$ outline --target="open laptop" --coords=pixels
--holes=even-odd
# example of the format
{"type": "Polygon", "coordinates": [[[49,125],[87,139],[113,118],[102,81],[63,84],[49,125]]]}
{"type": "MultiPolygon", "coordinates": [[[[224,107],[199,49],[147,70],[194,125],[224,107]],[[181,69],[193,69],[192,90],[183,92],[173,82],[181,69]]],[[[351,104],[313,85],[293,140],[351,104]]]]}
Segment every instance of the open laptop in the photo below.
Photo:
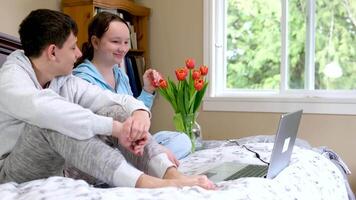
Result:
{"type": "MultiPolygon", "coordinates": [[[[223,181],[232,180],[243,177],[265,177],[271,179],[278,175],[285,167],[289,165],[290,160],[292,152],[296,138],[301,117],[302,113],[302,109],[294,112],[283,114],[280,119],[278,129],[275,138],[270,161],[269,165],[258,165],[246,164],[230,162],[226,162],[215,167],[209,169],[201,173],[207,176],[211,181],[216,182],[223,181]]],[[[251,150],[247,148],[245,149],[251,151],[251,150]]],[[[256,152],[254,152],[257,156],[256,152]]]]}

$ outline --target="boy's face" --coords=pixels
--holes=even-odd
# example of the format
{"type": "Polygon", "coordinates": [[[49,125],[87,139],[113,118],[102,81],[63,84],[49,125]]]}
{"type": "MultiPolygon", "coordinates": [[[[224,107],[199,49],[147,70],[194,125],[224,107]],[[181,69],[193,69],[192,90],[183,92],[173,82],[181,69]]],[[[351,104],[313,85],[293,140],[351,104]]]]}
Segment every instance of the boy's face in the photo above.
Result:
{"type": "Polygon", "coordinates": [[[53,65],[51,67],[52,73],[56,76],[58,76],[67,75],[71,73],[74,66],[74,64],[78,58],[82,56],[82,54],[76,44],[77,40],[76,36],[72,33],[71,33],[60,49],[57,45],[54,50],[54,54],[56,58],[54,61],[53,65]]]}

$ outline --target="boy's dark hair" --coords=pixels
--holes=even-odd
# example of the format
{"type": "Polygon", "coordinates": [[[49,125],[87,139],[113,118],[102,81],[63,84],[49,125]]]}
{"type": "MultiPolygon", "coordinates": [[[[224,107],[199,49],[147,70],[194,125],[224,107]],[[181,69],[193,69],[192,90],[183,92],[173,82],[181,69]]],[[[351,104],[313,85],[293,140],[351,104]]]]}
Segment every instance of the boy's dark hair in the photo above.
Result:
{"type": "Polygon", "coordinates": [[[81,58],[79,58],[75,65],[76,66],[83,62],[85,59],[92,60],[94,55],[94,50],[91,41],[92,36],[95,36],[100,39],[109,28],[110,23],[114,21],[116,21],[124,23],[130,31],[130,29],[126,21],[119,16],[118,15],[107,12],[103,11],[105,12],[100,12],[94,16],[89,24],[88,29],[88,41],[82,44],[82,54],[83,54],[81,58]]]}
{"type": "Polygon", "coordinates": [[[60,49],[71,33],[77,35],[78,30],[77,25],[74,20],[67,15],[58,11],[55,11],[47,9],[39,9],[33,11],[22,21],[20,25],[19,32],[21,43],[26,56],[31,57],[39,57],[44,48],[51,44],[56,44],[60,49]]]}

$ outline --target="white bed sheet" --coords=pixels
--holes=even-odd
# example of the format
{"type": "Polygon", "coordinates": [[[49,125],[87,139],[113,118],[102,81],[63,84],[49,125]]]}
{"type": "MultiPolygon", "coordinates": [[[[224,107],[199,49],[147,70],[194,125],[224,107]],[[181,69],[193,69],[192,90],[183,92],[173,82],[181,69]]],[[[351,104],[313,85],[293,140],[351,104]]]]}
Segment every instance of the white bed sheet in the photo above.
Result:
{"type": "MultiPolygon", "coordinates": [[[[305,199],[309,199],[316,200],[320,199],[341,200],[348,199],[346,188],[342,174],[332,162],[318,153],[308,149],[300,148],[296,146],[293,151],[291,162],[289,167],[282,171],[276,178],[272,180],[261,178],[244,178],[236,180],[217,183],[217,190],[213,191],[208,191],[198,187],[171,188],[149,189],[123,188],[116,188],[104,189],[94,188],[83,181],[60,177],[53,177],[20,184],[12,183],[8,183],[0,185],[0,199],[10,200],[15,199],[47,200],[56,199],[122,199],[129,200],[134,199],[155,200],[160,199],[164,200],[179,199],[217,199],[221,200],[236,199],[252,200],[305,199]]],[[[239,146],[221,146],[216,148],[198,151],[182,160],[179,170],[187,174],[194,174],[200,171],[207,166],[212,166],[227,161],[231,161],[253,163],[259,163],[260,161],[254,157],[254,154],[239,146]]],[[[261,154],[263,160],[269,160],[272,147],[272,143],[249,143],[248,146],[261,154]]]]}

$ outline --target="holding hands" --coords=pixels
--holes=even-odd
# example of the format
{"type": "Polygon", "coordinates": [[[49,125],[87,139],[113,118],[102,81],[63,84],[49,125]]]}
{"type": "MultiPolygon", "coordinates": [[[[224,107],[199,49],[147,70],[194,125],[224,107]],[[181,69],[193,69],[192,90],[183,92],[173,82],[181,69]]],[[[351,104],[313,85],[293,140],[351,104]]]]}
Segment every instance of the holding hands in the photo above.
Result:
{"type": "Polygon", "coordinates": [[[118,138],[119,143],[131,152],[136,155],[142,156],[143,154],[144,148],[148,141],[149,133],[148,131],[150,126],[150,122],[149,113],[143,110],[138,110],[133,113],[131,117],[127,118],[123,123],[114,120],[113,125],[112,136],[118,138]]]}

